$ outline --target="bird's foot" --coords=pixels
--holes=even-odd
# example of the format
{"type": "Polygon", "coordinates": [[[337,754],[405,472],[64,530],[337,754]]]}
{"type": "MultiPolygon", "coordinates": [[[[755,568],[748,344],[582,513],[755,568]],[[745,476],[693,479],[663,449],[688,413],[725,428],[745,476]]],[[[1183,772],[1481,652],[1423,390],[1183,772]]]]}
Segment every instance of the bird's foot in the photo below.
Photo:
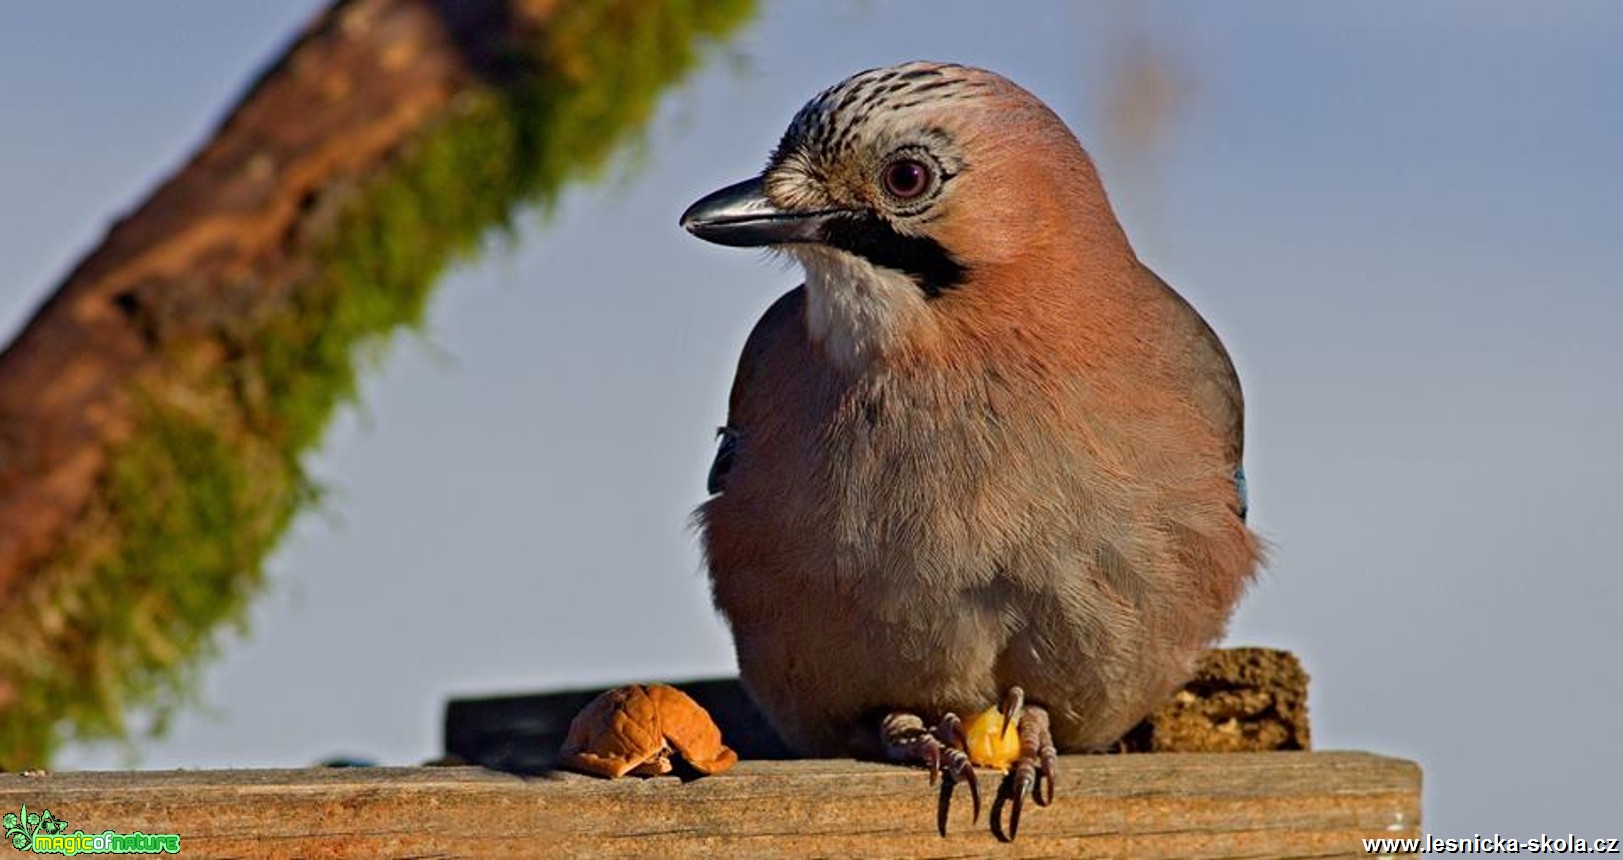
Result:
{"type": "Polygon", "coordinates": [[[881,722],[881,737],[886,757],[894,762],[928,767],[932,786],[941,777],[941,789],[937,815],[938,829],[942,836],[946,836],[947,818],[955,785],[960,782],[968,783],[972,804],[972,823],[978,823],[981,804],[978,780],[967,750],[967,742],[960,718],[951,713],[945,714],[933,729],[926,728],[922,719],[916,715],[905,712],[892,712],[881,722]]]}
{"type": "Polygon", "coordinates": [[[1018,686],[1010,689],[1003,706],[1005,720],[1016,720],[1020,751],[1013,767],[1000,786],[991,811],[991,830],[1001,841],[1010,842],[1015,840],[1025,799],[1028,795],[1040,806],[1047,806],[1053,801],[1057,754],[1050,730],[1049,715],[1043,707],[1025,704],[1023,692],[1018,686]],[[1002,810],[1006,803],[1009,807],[1008,828],[1003,829],[1002,810]]]}

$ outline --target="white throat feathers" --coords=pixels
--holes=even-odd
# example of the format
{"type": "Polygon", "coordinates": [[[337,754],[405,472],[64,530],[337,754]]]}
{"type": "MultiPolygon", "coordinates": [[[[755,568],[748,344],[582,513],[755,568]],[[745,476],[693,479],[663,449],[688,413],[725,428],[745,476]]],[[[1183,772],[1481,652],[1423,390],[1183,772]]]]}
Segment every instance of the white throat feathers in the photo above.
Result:
{"type": "Polygon", "coordinates": [[[845,372],[857,373],[901,343],[909,329],[926,322],[929,314],[924,293],[909,275],[875,265],[859,256],[825,246],[797,245],[790,250],[806,270],[806,321],[812,341],[819,344],[830,361],[845,372]]]}

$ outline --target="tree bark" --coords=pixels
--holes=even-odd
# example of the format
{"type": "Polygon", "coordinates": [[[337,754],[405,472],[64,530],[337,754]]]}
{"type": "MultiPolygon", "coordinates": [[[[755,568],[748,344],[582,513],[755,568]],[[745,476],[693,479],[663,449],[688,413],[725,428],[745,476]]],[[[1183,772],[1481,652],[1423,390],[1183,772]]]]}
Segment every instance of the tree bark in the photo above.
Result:
{"type": "Polygon", "coordinates": [[[419,0],[360,0],[339,4],[320,16],[241,101],[202,150],[110,231],[44,304],[0,358],[0,589],[0,612],[19,579],[51,552],[66,526],[82,512],[113,447],[132,433],[131,384],[166,359],[165,342],[247,322],[286,296],[300,273],[301,229],[314,213],[307,204],[329,189],[358,181],[480,77],[474,59],[519,26],[539,24],[555,3],[531,3],[520,17],[498,2],[429,3],[419,0]]]}

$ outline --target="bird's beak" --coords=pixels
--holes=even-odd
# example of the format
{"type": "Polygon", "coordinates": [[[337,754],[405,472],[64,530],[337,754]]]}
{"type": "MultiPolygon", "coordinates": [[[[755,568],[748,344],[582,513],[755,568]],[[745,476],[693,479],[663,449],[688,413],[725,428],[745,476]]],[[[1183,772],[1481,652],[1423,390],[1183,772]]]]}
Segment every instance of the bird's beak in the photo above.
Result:
{"type": "Polygon", "coordinates": [[[826,222],[842,213],[835,211],[796,212],[780,209],[766,198],[761,177],[755,177],[718,190],[698,200],[683,213],[680,223],[684,229],[701,239],[726,246],[749,247],[824,241],[826,222]]]}

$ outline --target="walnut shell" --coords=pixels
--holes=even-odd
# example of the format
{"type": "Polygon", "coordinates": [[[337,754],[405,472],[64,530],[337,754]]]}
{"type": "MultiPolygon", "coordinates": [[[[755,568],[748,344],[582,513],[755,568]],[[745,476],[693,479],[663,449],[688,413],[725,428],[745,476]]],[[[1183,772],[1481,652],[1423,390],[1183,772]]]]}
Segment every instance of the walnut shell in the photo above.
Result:
{"type": "Polygon", "coordinates": [[[737,762],[737,754],[722,742],[720,731],[707,712],[685,693],[665,684],[621,686],[601,694],[574,717],[559,756],[562,766],[614,779],[629,773],[646,776],[666,774],[673,770],[672,755],[678,756],[697,772],[707,775],[723,772],[737,762]]]}

